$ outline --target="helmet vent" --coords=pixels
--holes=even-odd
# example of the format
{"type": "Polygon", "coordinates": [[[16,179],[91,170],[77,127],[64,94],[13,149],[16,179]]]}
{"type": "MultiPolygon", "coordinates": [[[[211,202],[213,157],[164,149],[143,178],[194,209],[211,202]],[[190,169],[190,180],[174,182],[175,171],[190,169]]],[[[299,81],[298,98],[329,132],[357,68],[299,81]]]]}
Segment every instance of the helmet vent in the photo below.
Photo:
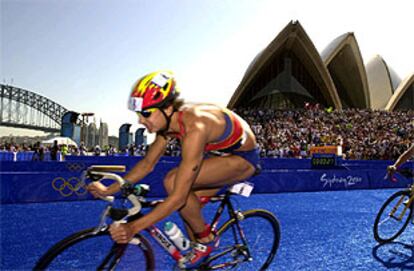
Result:
{"type": "Polygon", "coordinates": [[[158,100],[160,97],[161,93],[160,92],[156,92],[153,99],[156,100],[158,100]]]}

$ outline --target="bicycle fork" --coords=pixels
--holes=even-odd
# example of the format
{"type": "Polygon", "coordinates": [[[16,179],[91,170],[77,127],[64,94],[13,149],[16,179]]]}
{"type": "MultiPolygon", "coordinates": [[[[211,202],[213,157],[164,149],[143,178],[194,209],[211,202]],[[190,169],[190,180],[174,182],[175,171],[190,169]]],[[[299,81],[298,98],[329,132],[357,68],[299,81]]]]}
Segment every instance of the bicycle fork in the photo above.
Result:
{"type": "Polygon", "coordinates": [[[414,198],[412,197],[404,201],[405,196],[401,196],[399,200],[395,206],[392,209],[389,215],[392,218],[398,221],[401,221],[403,218],[406,212],[409,208],[414,208],[409,206],[412,204],[414,198]],[[395,214],[402,203],[404,207],[404,208],[400,214],[399,216],[395,216],[395,214]]]}

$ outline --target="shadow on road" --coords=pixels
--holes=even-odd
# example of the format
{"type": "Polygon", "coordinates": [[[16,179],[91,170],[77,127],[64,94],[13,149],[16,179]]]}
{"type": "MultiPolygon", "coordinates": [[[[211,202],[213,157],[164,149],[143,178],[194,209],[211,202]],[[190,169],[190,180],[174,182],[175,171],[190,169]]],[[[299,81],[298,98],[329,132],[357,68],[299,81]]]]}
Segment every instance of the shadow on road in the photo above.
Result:
{"type": "Polygon", "coordinates": [[[385,267],[389,269],[393,268],[397,268],[399,270],[414,270],[414,243],[409,244],[404,242],[391,242],[389,243],[379,244],[372,249],[372,253],[373,257],[385,267]]]}

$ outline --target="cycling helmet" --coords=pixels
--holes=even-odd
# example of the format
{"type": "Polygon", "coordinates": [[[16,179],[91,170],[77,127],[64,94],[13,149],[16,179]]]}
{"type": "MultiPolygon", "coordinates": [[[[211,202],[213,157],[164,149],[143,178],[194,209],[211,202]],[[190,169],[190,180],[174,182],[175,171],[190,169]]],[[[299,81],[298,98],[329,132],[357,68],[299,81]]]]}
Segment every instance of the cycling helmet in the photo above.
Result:
{"type": "Polygon", "coordinates": [[[166,107],[174,101],[179,95],[179,91],[176,85],[176,81],[173,74],[167,71],[158,71],[146,75],[139,79],[137,83],[135,84],[129,97],[128,108],[133,111],[138,112],[151,108],[159,108],[161,109],[166,107]]]}

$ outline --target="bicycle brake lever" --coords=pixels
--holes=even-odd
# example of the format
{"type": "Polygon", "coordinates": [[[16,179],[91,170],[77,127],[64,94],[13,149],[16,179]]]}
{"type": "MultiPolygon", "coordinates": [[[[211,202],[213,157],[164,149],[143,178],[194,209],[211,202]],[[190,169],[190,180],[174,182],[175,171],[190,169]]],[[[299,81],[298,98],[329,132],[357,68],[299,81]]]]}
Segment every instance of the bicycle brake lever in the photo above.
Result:
{"type": "Polygon", "coordinates": [[[86,174],[86,177],[90,179],[93,182],[100,181],[104,177],[103,175],[96,172],[93,172],[88,170],[86,174]]]}

